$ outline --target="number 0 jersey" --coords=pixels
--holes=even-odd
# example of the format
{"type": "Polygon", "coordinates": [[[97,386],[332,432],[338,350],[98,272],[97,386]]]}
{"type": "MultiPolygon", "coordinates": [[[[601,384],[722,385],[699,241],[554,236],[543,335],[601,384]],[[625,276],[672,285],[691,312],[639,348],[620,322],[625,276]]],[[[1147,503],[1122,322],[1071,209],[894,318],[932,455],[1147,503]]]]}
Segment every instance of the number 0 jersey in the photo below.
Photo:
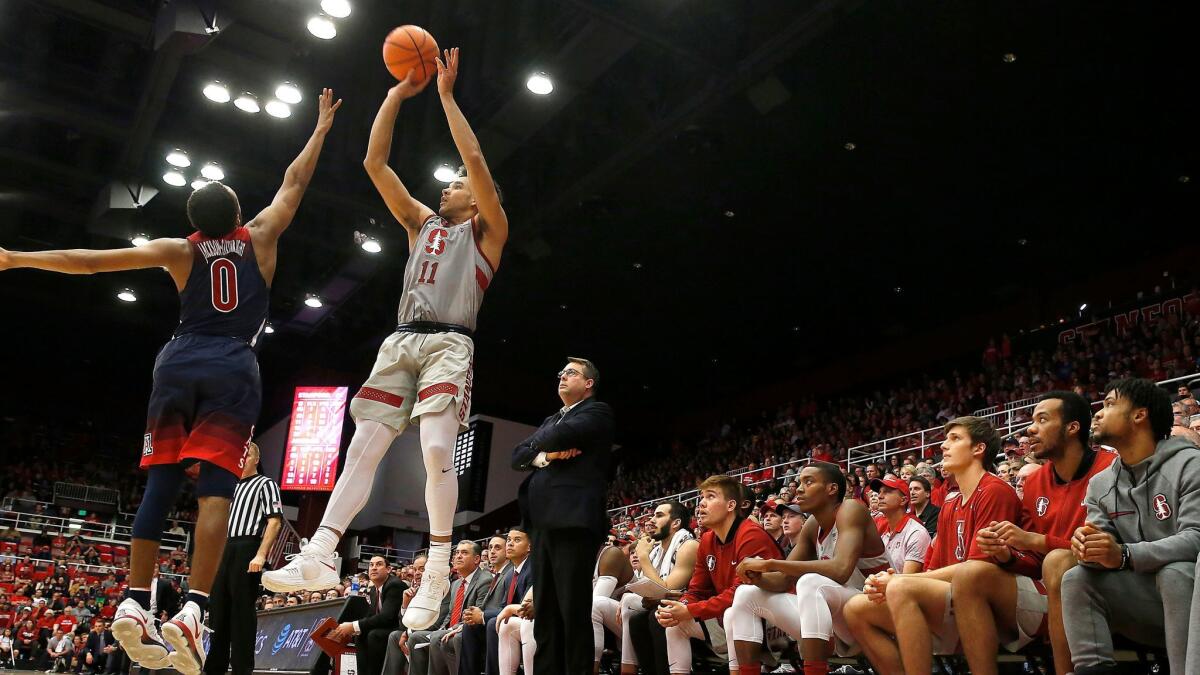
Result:
{"type": "Polygon", "coordinates": [[[422,321],[459,325],[474,330],[484,294],[492,278],[494,268],[480,250],[473,231],[474,218],[453,226],[439,216],[429,216],[423,225],[405,268],[404,286],[398,310],[398,323],[422,321]]]}
{"type": "Polygon", "coordinates": [[[253,345],[267,320],[270,291],[258,266],[250,234],[247,228],[240,226],[224,237],[212,239],[197,231],[187,238],[193,253],[193,265],[185,287],[180,293],[180,323],[173,335],[195,334],[235,338],[253,345]]]}

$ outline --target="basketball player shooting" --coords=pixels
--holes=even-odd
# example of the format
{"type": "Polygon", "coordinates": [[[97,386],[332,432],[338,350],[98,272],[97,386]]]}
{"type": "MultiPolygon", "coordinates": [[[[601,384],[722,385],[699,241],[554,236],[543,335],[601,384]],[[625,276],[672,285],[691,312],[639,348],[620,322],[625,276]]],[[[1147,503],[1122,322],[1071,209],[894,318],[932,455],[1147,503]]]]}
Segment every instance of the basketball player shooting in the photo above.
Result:
{"type": "Polygon", "coordinates": [[[276,268],[278,239],[292,221],[315,169],[320,152],[341,100],[334,103],[332,91],[326,88],[320,97],[317,125],[303,150],[286,170],[282,184],[271,203],[243,227],[240,204],[232,188],[213,181],[190,194],[186,213],[196,231],[186,239],[160,238],[139,247],[109,250],[67,250],[13,253],[0,248],[0,269],[29,268],[76,274],[165,267],[180,293],[180,321],[171,340],[160,351],[155,363],[141,463],[149,472],[145,492],[134,521],[128,596],[120,605],[110,628],[132,661],[150,670],[172,667],[184,675],[200,675],[205,661],[203,614],[224,547],[231,500],[261,405],[261,379],[253,347],[267,320],[270,286],[276,268]],[[150,590],[166,517],[176,500],[185,477],[185,469],[198,463],[196,490],[199,506],[187,600],[182,609],[159,630],[150,611],[150,590]],[[167,642],[175,649],[168,658],[167,642]]]}
{"type": "Polygon", "coordinates": [[[410,255],[406,265],[396,332],[383,341],[371,374],[350,404],[357,427],[347,452],[346,465],[333,491],[322,522],[312,538],[284,568],[263,574],[263,585],[272,591],[323,590],[339,583],[335,550],[342,534],[367,501],[377,466],[397,435],[411,422],[419,424],[422,453],[427,475],[425,496],[430,528],[430,551],[419,589],[403,614],[404,625],[417,631],[433,625],[447,589],[453,520],[458,498],[457,476],[452,462],[455,440],[469,419],[473,361],[473,333],[480,304],[502,254],[509,228],[499,193],[474,134],[452,95],[460,58],[457,48],[448,50],[437,61],[437,88],[465,173],[442,190],[438,213],[415,200],[387,163],[396,119],[401,103],[421,92],[429,80],[418,84],[414,71],[389,91],[374,121],[364,166],[392,214],[407,230],[410,255]]]}

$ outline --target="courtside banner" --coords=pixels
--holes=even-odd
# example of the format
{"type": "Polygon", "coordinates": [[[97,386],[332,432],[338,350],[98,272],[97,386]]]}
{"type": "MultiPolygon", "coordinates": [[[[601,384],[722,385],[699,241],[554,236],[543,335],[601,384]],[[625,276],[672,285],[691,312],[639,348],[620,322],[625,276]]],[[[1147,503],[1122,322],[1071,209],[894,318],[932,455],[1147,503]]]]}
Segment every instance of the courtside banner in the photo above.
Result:
{"type": "Polygon", "coordinates": [[[346,598],[271,610],[257,612],[257,626],[254,648],[255,673],[308,673],[325,675],[329,670],[329,659],[312,640],[312,631],[328,616],[340,622],[358,620],[367,615],[368,607],[365,597],[351,596],[346,598]]]}
{"type": "Polygon", "coordinates": [[[347,387],[296,387],[280,484],[281,490],[304,491],[332,491],[336,480],[338,457],[346,409],[347,387]]]}

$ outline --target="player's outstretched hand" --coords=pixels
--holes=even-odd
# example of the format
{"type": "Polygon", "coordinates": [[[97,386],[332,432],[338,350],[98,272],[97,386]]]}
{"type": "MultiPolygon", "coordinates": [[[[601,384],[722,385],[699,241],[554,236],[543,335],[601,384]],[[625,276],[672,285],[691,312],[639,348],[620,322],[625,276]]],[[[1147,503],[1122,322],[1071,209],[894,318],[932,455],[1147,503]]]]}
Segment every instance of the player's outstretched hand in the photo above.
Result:
{"type": "Polygon", "coordinates": [[[335,114],[342,104],[342,99],[338,99],[334,104],[333,99],[333,91],[329,88],[324,88],[319,98],[319,113],[315,131],[322,133],[327,133],[331,127],[335,114]]]}
{"type": "Polygon", "coordinates": [[[13,264],[12,261],[12,255],[7,249],[0,248],[0,272],[11,268],[13,264]]]}
{"type": "Polygon", "coordinates": [[[405,78],[389,90],[388,96],[397,98],[399,100],[405,100],[413,97],[423,91],[425,87],[429,84],[431,78],[427,78],[424,82],[417,83],[415,79],[415,69],[410,69],[405,78]]]}
{"type": "Polygon", "coordinates": [[[446,49],[442,58],[437,58],[436,61],[438,69],[438,88],[439,94],[446,95],[452,94],[458,70],[459,56],[459,48],[454,48],[446,49]]]}

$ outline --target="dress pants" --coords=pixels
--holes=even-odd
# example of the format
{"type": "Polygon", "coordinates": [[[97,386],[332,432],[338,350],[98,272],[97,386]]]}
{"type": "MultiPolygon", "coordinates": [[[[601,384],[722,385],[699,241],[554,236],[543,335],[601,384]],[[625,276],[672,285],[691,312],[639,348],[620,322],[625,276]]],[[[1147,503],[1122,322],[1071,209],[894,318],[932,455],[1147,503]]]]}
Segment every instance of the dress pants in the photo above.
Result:
{"type": "Polygon", "coordinates": [[[534,635],[538,648],[534,661],[534,675],[591,675],[594,655],[591,615],[592,603],[592,576],[601,539],[597,533],[587,528],[535,529],[532,535],[533,580],[535,578],[534,605],[535,612],[534,635]]]}
{"type": "MultiPolygon", "coordinates": [[[[458,675],[480,675],[484,674],[487,657],[487,625],[466,625],[463,630],[459,650],[459,662],[458,675]]],[[[498,671],[497,664],[492,672],[498,671]]],[[[494,634],[494,621],[491,625],[494,634]]]]}
{"type": "Polygon", "coordinates": [[[429,675],[459,675],[459,655],[462,643],[462,632],[457,632],[448,641],[444,642],[440,639],[431,639],[429,675]]]}
{"type": "Polygon", "coordinates": [[[389,628],[378,628],[356,636],[355,641],[356,654],[360,672],[366,675],[382,675],[383,663],[387,653],[389,637],[395,629],[389,628]]]}
{"type": "Polygon", "coordinates": [[[635,613],[630,616],[630,637],[642,672],[648,675],[669,675],[665,630],[658,622],[653,611],[647,611],[635,613]]]}
{"type": "Polygon", "coordinates": [[[223,675],[230,666],[234,675],[251,675],[254,669],[254,652],[257,622],[255,604],[259,589],[261,574],[247,572],[248,566],[256,554],[261,541],[258,537],[237,537],[227,540],[209,598],[209,625],[213,632],[204,670],[207,675],[223,675]]]}

